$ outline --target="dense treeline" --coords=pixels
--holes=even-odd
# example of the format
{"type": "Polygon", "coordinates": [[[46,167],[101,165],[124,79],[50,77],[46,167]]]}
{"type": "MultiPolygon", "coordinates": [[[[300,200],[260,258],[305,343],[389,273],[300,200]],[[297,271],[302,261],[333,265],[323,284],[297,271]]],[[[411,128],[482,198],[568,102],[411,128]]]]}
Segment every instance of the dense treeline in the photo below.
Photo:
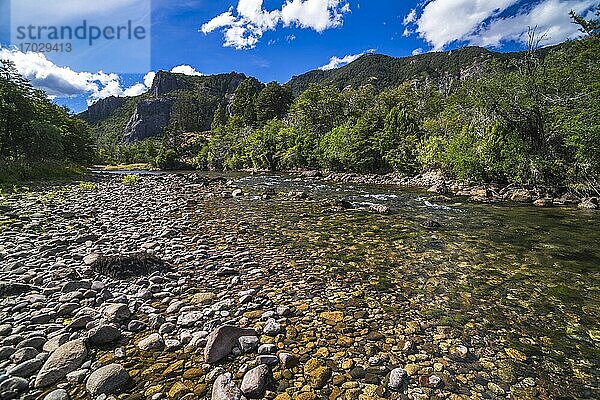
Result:
{"type": "Polygon", "coordinates": [[[29,82],[20,75],[10,61],[0,61],[0,180],[22,180],[65,171],[70,166],[89,162],[94,156],[94,151],[92,146],[91,129],[86,123],[70,115],[67,110],[52,103],[42,91],[33,89],[29,82]]]}
{"type": "Polygon", "coordinates": [[[197,167],[216,169],[254,169],[286,170],[298,168],[320,168],[341,171],[414,174],[427,169],[438,168],[462,180],[510,182],[525,184],[583,184],[589,187],[598,186],[600,171],[600,38],[595,34],[564,45],[540,57],[535,50],[536,39],[532,32],[530,50],[525,57],[511,62],[510,67],[489,65],[490,70],[476,78],[454,83],[450,89],[417,81],[408,82],[395,89],[379,92],[371,85],[340,91],[330,86],[312,85],[293,101],[288,88],[271,83],[261,91],[252,90],[248,83],[240,86],[227,113],[222,105],[215,114],[211,138],[205,144],[196,159],[197,167]]]}

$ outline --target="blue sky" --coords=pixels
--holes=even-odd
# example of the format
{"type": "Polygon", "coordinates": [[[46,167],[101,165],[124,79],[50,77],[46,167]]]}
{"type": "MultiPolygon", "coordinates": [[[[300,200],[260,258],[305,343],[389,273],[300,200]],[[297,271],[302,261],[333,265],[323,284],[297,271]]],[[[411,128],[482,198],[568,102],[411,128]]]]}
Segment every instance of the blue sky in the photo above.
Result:
{"type": "MultiPolygon", "coordinates": [[[[135,95],[147,90],[152,78],[150,71],[174,69],[189,74],[213,74],[235,71],[256,77],[264,82],[274,81],[287,82],[291,77],[313,69],[338,67],[366,52],[374,52],[400,57],[423,52],[447,50],[470,44],[484,46],[501,52],[522,48],[527,26],[538,25],[538,31],[546,33],[545,45],[554,44],[577,35],[576,27],[569,22],[568,12],[571,8],[586,15],[598,0],[489,0],[485,1],[461,0],[400,1],[396,0],[243,0],[221,1],[197,0],[105,0],[94,5],[94,15],[106,15],[98,24],[118,24],[134,15],[135,23],[148,24],[148,41],[136,43],[134,47],[110,47],[115,42],[67,55],[25,53],[10,47],[14,26],[7,29],[10,0],[0,0],[0,57],[13,59],[20,71],[59,103],[79,112],[90,102],[111,95],[135,95]]],[[[90,11],[89,0],[61,0],[72,13],[69,25],[81,19],[90,11]]],[[[26,0],[42,14],[50,2],[45,0],[26,0]]],[[[25,0],[13,0],[13,26],[16,2],[23,6],[25,0]]]]}

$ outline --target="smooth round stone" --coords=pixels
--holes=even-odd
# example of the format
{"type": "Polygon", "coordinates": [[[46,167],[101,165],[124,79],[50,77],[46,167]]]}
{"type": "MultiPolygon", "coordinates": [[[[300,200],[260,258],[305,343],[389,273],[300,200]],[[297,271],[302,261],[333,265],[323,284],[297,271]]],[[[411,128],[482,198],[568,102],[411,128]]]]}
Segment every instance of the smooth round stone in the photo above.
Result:
{"type": "Polygon", "coordinates": [[[66,390],[62,389],[58,389],[51,392],[44,397],[44,400],[70,400],[70,398],[66,390]]]}
{"type": "Polygon", "coordinates": [[[164,346],[164,342],[160,334],[156,333],[154,333],[139,342],[138,345],[139,348],[144,351],[150,351],[150,350],[162,348],[164,346]]]}
{"type": "Polygon", "coordinates": [[[86,383],[86,388],[92,396],[97,396],[101,394],[113,394],[118,392],[127,385],[130,379],[128,372],[119,364],[110,364],[93,372],[88,379],[86,383]]]}

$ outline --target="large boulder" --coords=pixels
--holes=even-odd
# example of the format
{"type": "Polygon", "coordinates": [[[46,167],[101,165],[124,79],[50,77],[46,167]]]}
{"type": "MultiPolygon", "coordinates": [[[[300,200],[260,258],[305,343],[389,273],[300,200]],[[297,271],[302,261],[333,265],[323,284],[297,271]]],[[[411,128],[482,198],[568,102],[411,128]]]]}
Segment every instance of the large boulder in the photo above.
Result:
{"type": "Polygon", "coordinates": [[[213,385],[211,400],[240,400],[242,397],[242,393],[240,389],[233,383],[231,373],[226,373],[217,377],[213,385]]]}
{"type": "Polygon", "coordinates": [[[257,334],[254,329],[244,329],[237,327],[228,325],[224,325],[216,329],[208,336],[206,346],[204,352],[206,363],[214,363],[219,361],[228,356],[231,352],[238,344],[238,339],[243,336],[256,336],[257,334]]]}
{"type": "Polygon", "coordinates": [[[89,377],[86,383],[86,389],[93,397],[101,394],[113,394],[118,392],[128,384],[130,377],[128,373],[121,364],[110,364],[93,372],[89,377]]]}
{"type": "Polygon", "coordinates": [[[88,354],[87,348],[85,344],[82,340],[75,340],[66,343],[61,346],[51,354],[42,367],[37,376],[35,382],[35,388],[41,388],[49,386],[63,379],[68,373],[77,369],[81,366],[88,354]]]}

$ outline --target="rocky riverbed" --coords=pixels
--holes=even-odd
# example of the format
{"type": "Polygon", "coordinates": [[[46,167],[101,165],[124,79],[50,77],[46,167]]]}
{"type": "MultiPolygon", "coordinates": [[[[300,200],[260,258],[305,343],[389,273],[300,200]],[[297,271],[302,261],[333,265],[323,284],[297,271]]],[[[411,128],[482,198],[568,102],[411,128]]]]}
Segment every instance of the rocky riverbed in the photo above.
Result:
{"type": "Polygon", "coordinates": [[[244,398],[293,399],[533,399],[600,398],[600,281],[599,216],[595,211],[557,210],[436,202],[434,197],[387,187],[339,185],[307,177],[186,174],[146,174],[125,186],[121,175],[92,175],[84,185],[77,182],[41,185],[0,200],[0,399],[238,399],[244,398]]]}

